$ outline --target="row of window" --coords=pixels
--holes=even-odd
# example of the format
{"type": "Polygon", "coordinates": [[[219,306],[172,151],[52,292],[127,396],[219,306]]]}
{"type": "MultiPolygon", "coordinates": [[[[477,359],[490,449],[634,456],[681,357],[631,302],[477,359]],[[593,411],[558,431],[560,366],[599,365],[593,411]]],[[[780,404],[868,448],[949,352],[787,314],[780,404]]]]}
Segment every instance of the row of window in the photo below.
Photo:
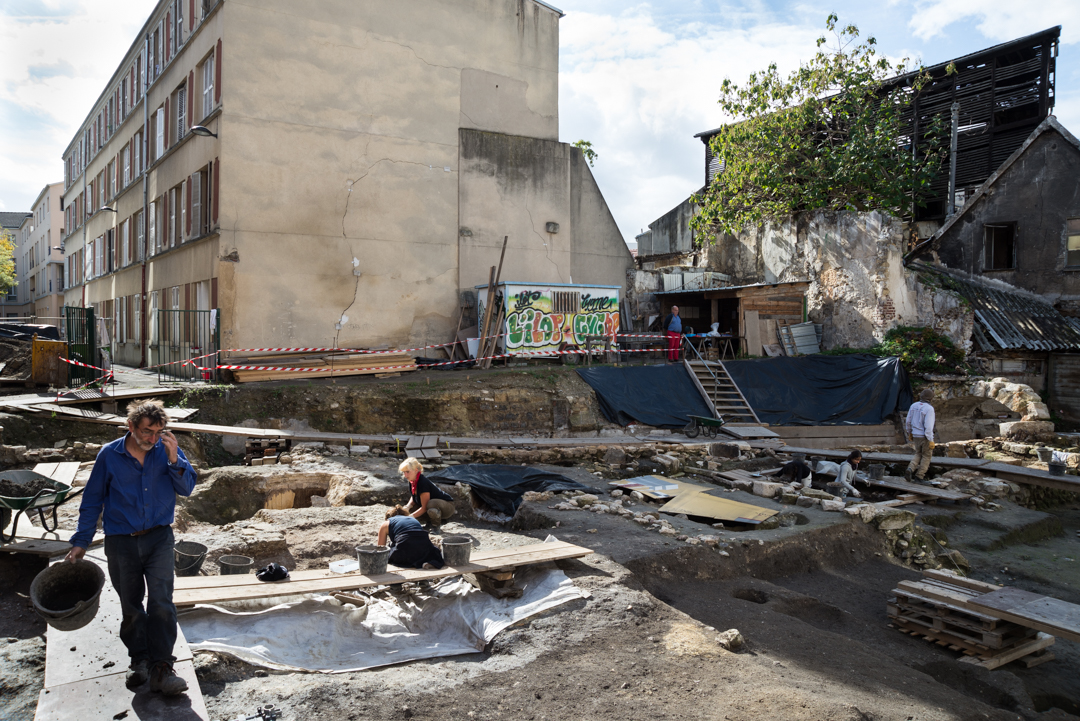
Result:
{"type": "Polygon", "coordinates": [[[88,243],[87,247],[67,256],[67,269],[70,285],[76,285],[111,273],[188,241],[207,235],[216,224],[218,200],[217,190],[218,164],[215,160],[149,203],[145,224],[142,210],[133,214],[88,243]]]}
{"type": "Polygon", "coordinates": [[[86,190],[69,203],[65,211],[65,226],[73,232],[86,220],[139,178],[149,165],[163,156],[169,148],[185,136],[192,117],[204,118],[214,111],[220,101],[220,60],[221,44],[219,40],[215,49],[200,61],[185,80],[149,118],[149,128],[139,127],[120,151],[93,180],[88,181],[86,190]],[[197,78],[199,83],[198,104],[194,93],[189,93],[189,88],[195,88],[197,78]],[[143,144],[147,137],[154,138],[148,148],[143,144]]]}
{"type": "Polygon", "coordinates": [[[78,141],[64,160],[65,174],[65,189],[70,186],[113,135],[142,98],[146,90],[161,74],[170,61],[174,58],[195,28],[197,6],[200,22],[209,12],[218,0],[171,0],[154,28],[146,37],[142,51],[136,55],[126,72],[121,73],[117,83],[91,118],[78,141]],[[185,10],[188,21],[185,25],[185,10]]]}

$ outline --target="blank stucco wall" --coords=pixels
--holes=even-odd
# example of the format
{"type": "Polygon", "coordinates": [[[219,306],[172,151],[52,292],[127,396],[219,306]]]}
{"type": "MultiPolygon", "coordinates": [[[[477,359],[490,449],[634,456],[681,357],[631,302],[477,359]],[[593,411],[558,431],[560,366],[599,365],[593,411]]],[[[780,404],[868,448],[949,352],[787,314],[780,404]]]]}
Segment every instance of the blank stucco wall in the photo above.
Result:
{"type": "Polygon", "coordinates": [[[635,268],[635,262],[597,184],[581,150],[572,147],[570,153],[571,191],[571,220],[573,240],[571,263],[571,272],[575,283],[627,286],[627,271],[635,268]]]}
{"type": "MultiPolygon", "coordinates": [[[[272,344],[410,345],[447,340],[456,322],[460,259],[458,244],[459,129],[465,109],[478,116],[469,121],[487,131],[552,134],[557,132],[558,15],[524,0],[427,0],[423,3],[271,0],[257,4],[225,3],[222,76],[219,299],[223,310],[222,341],[227,348],[272,344]]],[[[493,229],[513,225],[494,219],[493,229]]],[[[503,210],[515,218],[523,209],[503,210]]]]}

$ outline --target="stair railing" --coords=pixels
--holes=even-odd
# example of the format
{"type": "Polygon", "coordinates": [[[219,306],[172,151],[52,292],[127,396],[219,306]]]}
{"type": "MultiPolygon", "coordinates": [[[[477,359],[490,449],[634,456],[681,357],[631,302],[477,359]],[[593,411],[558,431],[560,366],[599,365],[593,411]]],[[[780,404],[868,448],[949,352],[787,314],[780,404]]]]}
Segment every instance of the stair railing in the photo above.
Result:
{"type": "MultiPolygon", "coordinates": [[[[708,363],[700,354],[697,348],[682,335],[682,345],[690,349],[712,377],[714,385],[713,386],[712,399],[714,407],[720,401],[717,394],[720,387],[719,379],[708,363]]],[[[689,365],[684,351],[683,358],[689,372],[693,375],[693,369],[689,365]]]]}

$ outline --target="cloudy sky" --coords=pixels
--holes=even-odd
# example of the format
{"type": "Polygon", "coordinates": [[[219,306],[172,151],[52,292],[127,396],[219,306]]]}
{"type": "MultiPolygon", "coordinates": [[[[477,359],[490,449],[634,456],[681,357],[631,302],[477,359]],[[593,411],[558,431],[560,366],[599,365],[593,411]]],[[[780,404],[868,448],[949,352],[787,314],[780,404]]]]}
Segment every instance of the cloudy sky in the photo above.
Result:
{"type": "MultiPolygon", "coordinates": [[[[563,141],[589,140],[600,156],[593,171],[627,240],[702,185],[704,148],[692,135],[723,123],[716,104],[720,84],[726,76],[738,81],[772,61],[787,71],[812,55],[829,11],[878,39],[881,51],[894,59],[908,57],[933,64],[1056,25],[1064,26],[1057,68],[1057,117],[1075,132],[1080,132],[1080,1],[1050,0],[1026,3],[1004,0],[963,3],[952,0],[847,0],[829,3],[794,0],[658,0],[636,3],[623,0],[551,0],[568,14],[561,20],[560,131],[563,141]]],[[[153,0],[0,0],[0,210],[27,210],[44,184],[62,179],[61,154],[153,7],[153,0]]]]}

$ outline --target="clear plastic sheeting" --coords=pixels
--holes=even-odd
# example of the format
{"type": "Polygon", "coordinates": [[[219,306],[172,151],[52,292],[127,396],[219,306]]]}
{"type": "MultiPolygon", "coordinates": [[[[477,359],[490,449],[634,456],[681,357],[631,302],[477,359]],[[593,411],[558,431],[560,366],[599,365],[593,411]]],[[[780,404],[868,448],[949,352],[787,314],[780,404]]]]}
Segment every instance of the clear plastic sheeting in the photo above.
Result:
{"type": "Polygon", "coordinates": [[[422,659],[476,653],[504,629],[520,621],[570,601],[586,597],[563,572],[546,564],[519,568],[516,584],[524,589],[520,599],[498,599],[473,587],[460,576],[449,578],[430,589],[409,595],[385,592],[369,599],[366,606],[347,605],[328,595],[297,599],[263,609],[257,601],[244,610],[244,604],[233,604],[231,609],[202,604],[178,615],[180,624],[191,650],[224,653],[254,665],[280,670],[337,673],[356,671],[422,659]]]}

